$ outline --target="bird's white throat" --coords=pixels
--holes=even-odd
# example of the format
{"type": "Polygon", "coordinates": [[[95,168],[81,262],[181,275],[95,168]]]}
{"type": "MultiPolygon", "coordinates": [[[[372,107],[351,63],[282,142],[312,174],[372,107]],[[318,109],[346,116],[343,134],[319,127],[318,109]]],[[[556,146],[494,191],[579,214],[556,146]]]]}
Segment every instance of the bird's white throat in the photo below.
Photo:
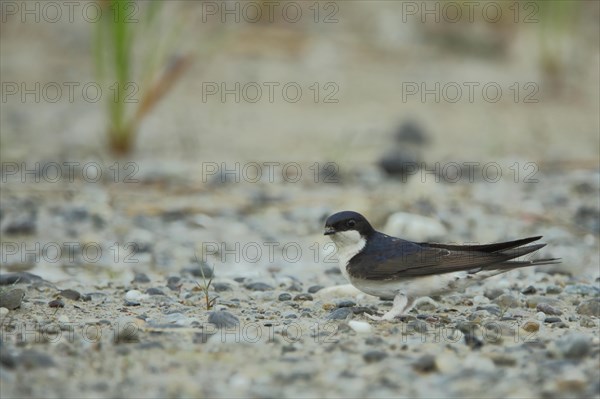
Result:
{"type": "Polygon", "coordinates": [[[342,273],[349,281],[350,279],[346,267],[351,258],[353,257],[363,249],[366,244],[366,239],[360,235],[359,231],[352,230],[339,232],[330,235],[330,237],[336,246],[337,250],[336,252],[339,262],[339,266],[342,273]]]}

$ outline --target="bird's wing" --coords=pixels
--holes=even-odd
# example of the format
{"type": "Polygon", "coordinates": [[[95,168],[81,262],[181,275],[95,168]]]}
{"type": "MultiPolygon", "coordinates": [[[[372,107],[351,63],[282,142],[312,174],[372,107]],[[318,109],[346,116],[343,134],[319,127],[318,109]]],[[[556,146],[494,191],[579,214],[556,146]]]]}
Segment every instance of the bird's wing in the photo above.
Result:
{"type": "MultiPolygon", "coordinates": [[[[398,278],[406,278],[461,271],[468,271],[474,273],[484,269],[506,269],[508,260],[519,257],[537,250],[546,244],[540,244],[516,248],[509,247],[510,250],[495,252],[489,252],[469,250],[456,250],[419,244],[401,240],[385,240],[353,257],[347,268],[352,276],[374,280],[384,280],[398,278]]],[[[522,267],[526,264],[515,263],[514,267],[522,267]]]]}

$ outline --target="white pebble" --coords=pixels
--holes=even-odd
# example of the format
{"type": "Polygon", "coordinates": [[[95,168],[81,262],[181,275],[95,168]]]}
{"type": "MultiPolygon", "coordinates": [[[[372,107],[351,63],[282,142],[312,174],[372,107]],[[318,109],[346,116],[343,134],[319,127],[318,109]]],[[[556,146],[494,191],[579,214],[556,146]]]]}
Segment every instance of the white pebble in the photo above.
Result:
{"type": "Polygon", "coordinates": [[[546,314],[543,312],[540,312],[536,313],[536,319],[540,321],[544,321],[546,317],[546,314]]]}
{"type": "Polygon", "coordinates": [[[0,309],[0,319],[4,318],[9,312],[9,309],[2,307],[0,309]]]}
{"type": "Polygon", "coordinates": [[[58,320],[59,324],[60,323],[66,324],[69,323],[69,317],[63,314],[64,315],[60,315],[57,320],[58,320]]]}
{"type": "Polygon", "coordinates": [[[357,321],[351,320],[348,324],[352,329],[358,333],[369,333],[373,330],[370,324],[366,322],[357,321]]]}
{"type": "Polygon", "coordinates": [[[137,302],[142,301],[145,297],[147,295],[145,295],[141,292],[138,290],[129,290],[125,295],[125,299],[128,301],[133,302],[137,302]]]}

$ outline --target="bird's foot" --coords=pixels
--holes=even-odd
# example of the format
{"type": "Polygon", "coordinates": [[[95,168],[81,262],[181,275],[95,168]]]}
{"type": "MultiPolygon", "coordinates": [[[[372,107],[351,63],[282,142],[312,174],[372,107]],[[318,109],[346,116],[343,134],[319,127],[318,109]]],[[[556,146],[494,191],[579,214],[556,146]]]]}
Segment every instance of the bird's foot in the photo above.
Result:
{"type": "Polygon", "coordinates": [[[403,294],[399,294],[394,297],[392,309],[387,312],[381,316],[373,315],[365,313],[363,314],[372,320],[379,321],[387,321],[392,320],[398,316],[402,315],[412,302],[403,294]]]}

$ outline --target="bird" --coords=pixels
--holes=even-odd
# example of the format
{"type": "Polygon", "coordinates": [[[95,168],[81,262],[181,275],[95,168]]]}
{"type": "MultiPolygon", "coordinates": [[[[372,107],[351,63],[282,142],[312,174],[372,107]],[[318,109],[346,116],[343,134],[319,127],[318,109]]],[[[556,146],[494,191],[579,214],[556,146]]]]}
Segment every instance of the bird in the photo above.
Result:
{"type": "Polygon", "coordinates": [[[381,316],[364,314],[374,320],[391,320],[411,310],[417,298],[440,295],[455,291],[459,291],[474,283],[511,270],[524,267],[560,263],[560,258],[549,258],[533,260],[513,260],[543,248],[546,244],[542,243],[527,245],[539,240],[543,236],[537,236],[497,243],[478,245],[455,245],[410,241],[384,234],[375,230],[362,214],[352,211],[342,211],[329,216],[325,223],[324,235],[329,236],[335,245],[341,272],[352,285],[364,293],[393,301],[393,308],[381,316]]]}

